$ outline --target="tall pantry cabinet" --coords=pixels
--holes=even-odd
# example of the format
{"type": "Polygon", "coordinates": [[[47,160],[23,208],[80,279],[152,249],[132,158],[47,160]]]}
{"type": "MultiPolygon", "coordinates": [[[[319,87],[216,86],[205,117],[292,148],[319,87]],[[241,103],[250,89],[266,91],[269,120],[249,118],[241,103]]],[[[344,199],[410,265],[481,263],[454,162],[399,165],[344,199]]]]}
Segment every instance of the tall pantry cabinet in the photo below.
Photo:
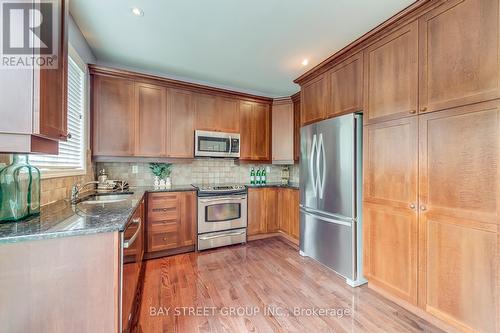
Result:
{"type": "Polygon", "coordinates": [[[408,309],[447,329],[452,328],[467,332],[500,332],[500,14],[499,0],[438,0],[418,2],[295,81],[301,85],[301,126],[344,113],[335,110],[364,111],[363,158],[363,269],[370,286],[408,309]]]}

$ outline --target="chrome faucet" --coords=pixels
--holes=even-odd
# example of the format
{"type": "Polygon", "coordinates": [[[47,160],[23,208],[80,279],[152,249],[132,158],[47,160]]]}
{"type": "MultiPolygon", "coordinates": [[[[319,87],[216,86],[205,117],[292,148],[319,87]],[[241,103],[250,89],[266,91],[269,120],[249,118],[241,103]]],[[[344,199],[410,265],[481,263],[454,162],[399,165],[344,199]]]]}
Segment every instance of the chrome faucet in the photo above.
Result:
{"type": "Polygon", "coordinates": [[[72,204],[76,204],[79,198],[79,195],[83,189],[89,185],[93,185],[98,184],[100,183],[97,181],[91,181],[82,185],[78,184],[74,184],[71,189],[71,194],[70,201],[72,204]]]}

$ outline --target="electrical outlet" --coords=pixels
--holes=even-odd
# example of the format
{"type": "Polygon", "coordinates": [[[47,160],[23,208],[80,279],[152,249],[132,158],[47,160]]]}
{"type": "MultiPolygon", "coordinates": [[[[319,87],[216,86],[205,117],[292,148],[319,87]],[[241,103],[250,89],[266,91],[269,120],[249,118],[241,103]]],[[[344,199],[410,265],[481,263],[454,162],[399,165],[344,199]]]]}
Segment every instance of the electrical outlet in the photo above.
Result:
{"type": "Polygon", "coordinates": [[[132,165],[132,172],[133,174],[137,174],[138,172],[138,165],[132,165]]]}

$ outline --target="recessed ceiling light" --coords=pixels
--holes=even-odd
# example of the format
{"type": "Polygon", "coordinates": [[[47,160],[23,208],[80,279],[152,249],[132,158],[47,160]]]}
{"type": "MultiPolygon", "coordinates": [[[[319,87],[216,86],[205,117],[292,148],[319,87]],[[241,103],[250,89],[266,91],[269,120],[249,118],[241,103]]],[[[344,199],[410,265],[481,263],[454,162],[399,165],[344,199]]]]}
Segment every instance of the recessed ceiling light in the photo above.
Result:
{"type": "Polygon", "coordinates": [[[143,10],[139,8],[135,7],[131,9],[132,13],[136,16],[143,16],[144,14],[143,10]]]}
{"type": "Polygon", "coordinates": [[[303,66],[307,66],[309,64],[309,60],[306,58],[304,59],[303,59],[301,63],[303,66]]]}

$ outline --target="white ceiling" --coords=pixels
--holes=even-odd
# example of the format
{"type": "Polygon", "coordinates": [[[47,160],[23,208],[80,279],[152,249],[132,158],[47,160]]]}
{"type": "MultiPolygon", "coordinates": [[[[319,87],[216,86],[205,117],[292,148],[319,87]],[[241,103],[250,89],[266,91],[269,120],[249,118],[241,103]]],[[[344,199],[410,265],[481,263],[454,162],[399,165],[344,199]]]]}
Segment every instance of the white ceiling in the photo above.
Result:
{"type": "Polygon", "coordinates": [[[291,81],[295,78],[407,6],[414,0],[176,0],[70,0],[70,12],[86,38],[100,63],[131,68],[175,78],[273,97],[288,96],[298,91],[299,87],[291,81]],[[144,10],[144,16],[138,17],[131,14],[132,7],[138,7],[144,10]],[[309,58],[309,66],[302,66],[300,62],[305,58],[309,58]]]}

